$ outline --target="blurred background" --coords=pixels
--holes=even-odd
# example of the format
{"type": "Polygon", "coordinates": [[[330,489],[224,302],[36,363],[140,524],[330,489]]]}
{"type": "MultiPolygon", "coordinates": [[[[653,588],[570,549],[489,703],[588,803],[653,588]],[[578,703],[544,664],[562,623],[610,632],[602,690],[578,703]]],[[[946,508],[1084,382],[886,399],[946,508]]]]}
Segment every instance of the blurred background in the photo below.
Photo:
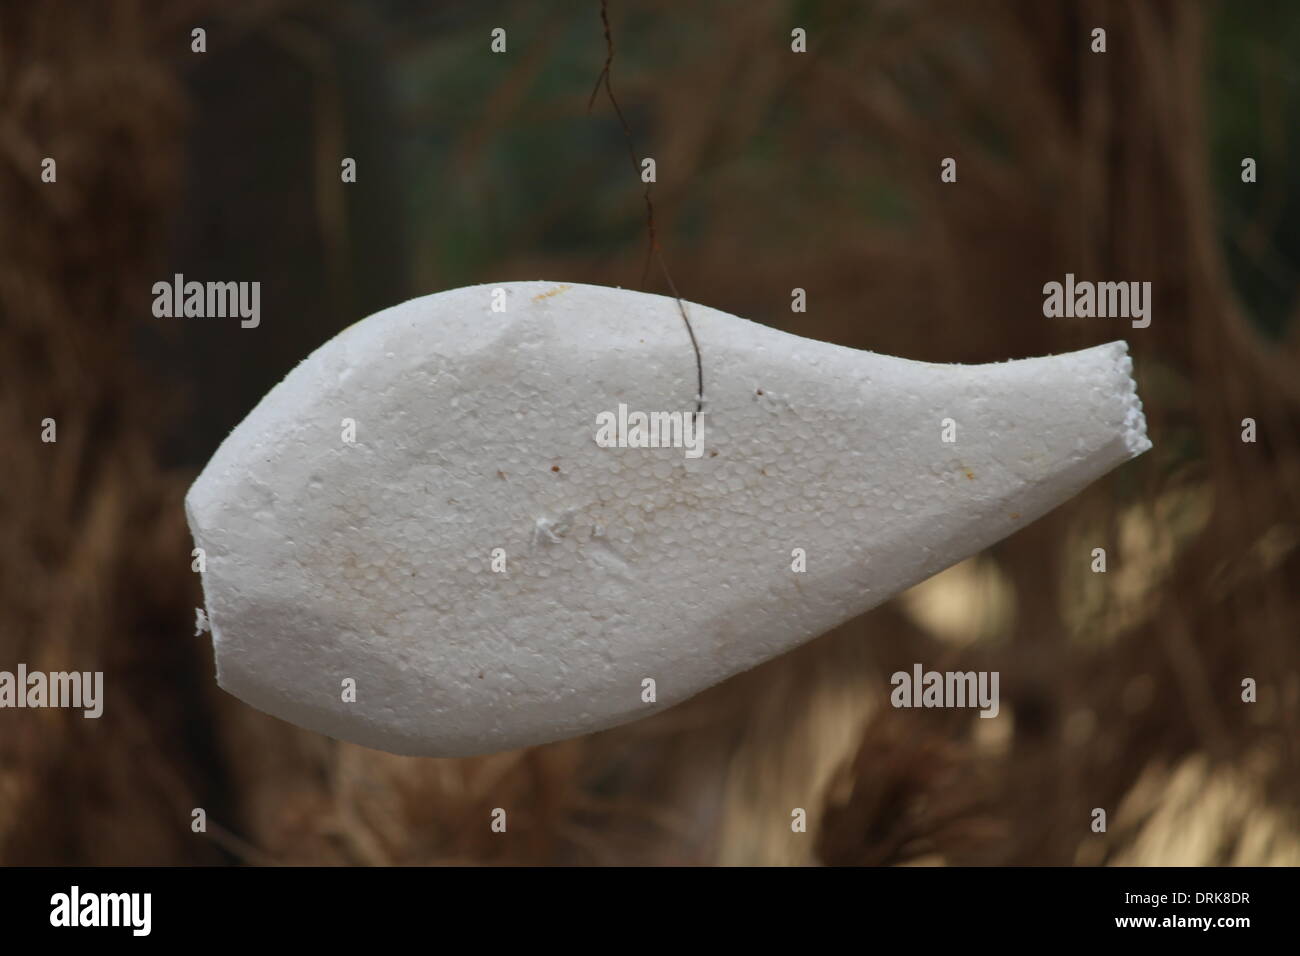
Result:
{"type": "Polygon", "coordinates": [[[641,155],[657,159],[654,205],[663,254],[683,297],[801,335],[920,360],[981,363],[1129,340],[1154,448],[1024,531],[830,634],[650,720],[560,744],[466,760],[406,759],[336,742],[258,713],[215,687],[209,636],[192,636],[201,594],[181,504],[186,488],[226,434],[293,365],[354,320],[410,297],[481,282],[538,278],[666,290],[656,272],[643,287],[644,207],[619,121],[604,97],[587,104],[607,52],[597,3],[0,0],[0,669],[104,670],[107,706],[99,721],[69,710],[0,710],[0,862],[8,864],[1300,864],[1300,163],[1300,5],[1283,2],[794,2],[611,3],[614,87],[641,155]],[[1001,671],[1002,715],[891,709],[889,675],[918,661],[936,669],[1001,671]],[[1041,286],[1064,276],[1153,282],[1154,321],[1144,330],[1115,319],[1044,319],[1041,286]],[[151,285],[179,271],[189,278],[262,282],[262,323],[153,318],[151,285]],[[509,836],[489,831],[492,808],[509,809],[509,836]],[[957,158],[958,183],[941,184],[938,164],[957,158]],[[808,312],[789,311],[793,287],[807,289],[808,312]],[[339,182],[343,157],[357,160],[356,184],[339,182]],[[790,832],[794,807],[808,811],[808,833],[790,832]],[[1107,574],[1090,572],[1094,547],[1107,549],[1107,574]],[[793,28],[807,30],[808,53],[790,52],[793,28]],[[494,27],[507,30],[507,53],[489,52],[494,27]],[[39,441],[45,417],[57,419],[58,443],[39,441]],[[1091,832],[1092,808],[1107,809],[1108,832],[1091,832]],[[1107,30],[1107,52],[1089,52],[1094,27],[1107,30]],[[45,156],[57,159],[57,183],[40,182],[45,156]],[[1241,702],[1242,679],[1258,681],[1258,702],[1241,702]],[[207,810],[208,832],[191,832],[194,807],[207,810]],[[193,28],[206,29],[207,53],[191,52],[193,28]],[[1242,182],[1243,158],[1257,160],[1258,182],[1242,182]]]}

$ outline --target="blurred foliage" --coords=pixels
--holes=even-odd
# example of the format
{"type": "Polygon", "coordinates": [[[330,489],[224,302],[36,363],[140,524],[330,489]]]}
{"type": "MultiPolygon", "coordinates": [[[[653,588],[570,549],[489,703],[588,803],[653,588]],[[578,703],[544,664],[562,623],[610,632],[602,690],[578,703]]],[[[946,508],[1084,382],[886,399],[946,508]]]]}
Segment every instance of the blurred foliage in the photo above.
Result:
{"type": "Polygon", "coordinates": [[[1222,3],[1213,8],[1207,93],[1211,130],[1211,167],[1215,170],[1216,196],[1222,210],[1224,250],[1235,285],[1254,323],[1273,338],[1294,335],[1297,318],[1296,288],[1300,288],[1300,169],[1289,152],[1297,148],[1297,132],[1300,128],[1300,7],[1284,1],[1246,4],[1222,3]],[[1240,179],[1241,161],[1247,155],[1258,160],[1258,183],[1245,185],[1240,179]]]}
{"type": "Polygon", "coordinates": [[[613,2],[613,84],[641,154],[657,158],[656,215],[665,257],[683,297],[811,337],[922,360],[988,362],[1129,339],[1155,448],[1015,536],[835,632],[649,720],[565,743],[469,760],[409,760],[337,743],[264,716],[216,689],[205,639],[189,637],[200,596],[180,503],[186,487],[222,438],[291,367],[350,322],[410,296],[491,280],[543,278],[639,287],[646,246],[644,207],[620,125],[604,97],[587,106],[606,51],[596,4],[133,0],[102,4],[49,0],[0,11],[0,373],[0,454],[11,468],[0,488],[0,666],[103,668],[115,702],[97,722],[53,710],[0,715],[0,861],[8,863],[1140,863],[1296,863],[1300,798],[1300,335],[1297,331],[1300,173],[1287,154],[1297,123],[1300,8],[1290,3],[721,0],[682,6],[613,2]],[[173,274],[262,280],[264,324],[254,334],[211,322],[158,323],[149,312],[151,282],[173,274]],[[1000,670],[1004,716],[892,711],[887,676],[918,661],[935,668],[1000,670]],[[1107,320],[1044,321],[1040,287],[1066,273],[1154,282],[1155,318],[1145,331],[1107,320]],[[512,808],[509,841],[487,830],[494,806],[512,808]],[[39,158],[59,155],[58,189],[38,183],[39,158]],[[1094,806],[1115,808],[1111,834],[1088,831],[1094,806]],[[35,442],[44,416],[60,419],[57,447],[35,442]],[[1109,29],[1105,57],[1087,53],[1089,29],[1109,29]],[[358,183],[339,185],[340,157],[358,158],[358,183]],[[1112,557],[1106,576],[1086,570],[1099,542],[1112,557]],[[194,24],[209,28],[209,53],[188,52],[194,24]],[[958,184],[938,183],[942,157],[959,158],[958,184]],[[1260,681],[1259,704],[1239,703],[1242,676],[1260,681]],[[509,53],[489,54],[489,30],[506,27],[509,53]],[[792,27],[808,29],[809,54],[788,52],[792,27]],[[1259,183],[1240,182],[1242,156],[1259,159],[1259,183]],[[209,833],[189,831],[192,807],[209,809],[209,833]],[[794,806],[809,810],[809,834],[789,832],[794,806]],[[808,289],[809,312],[789,312],[794,286],[808,289]],[[1245,416],[1259,421],[1258,444],[1238,439],[1245,416]]]}

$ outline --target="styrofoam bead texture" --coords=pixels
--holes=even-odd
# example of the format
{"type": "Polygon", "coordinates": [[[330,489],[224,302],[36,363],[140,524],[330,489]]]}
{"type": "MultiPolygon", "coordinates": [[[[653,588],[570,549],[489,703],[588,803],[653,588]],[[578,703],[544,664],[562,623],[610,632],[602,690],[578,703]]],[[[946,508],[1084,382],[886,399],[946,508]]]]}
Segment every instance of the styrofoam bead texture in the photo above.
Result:
{"type": "Polygon", "coordinates": [[[1025,526],[1149,445],[1125,343],[1115,342],[1069,354],[977,366],[920,363],[807,340],[696,304],[685,305],[703,357],[705,397],[699,458],[680,447],[604,447],[595,440],[600,412],[694,412],[697,389],[695,355],[674,299],[626,290],[548,282],[516,282],[458,289],[413,300],[370,316],[321,346],[273,389],[224,442],[187,494],[187,513],[196,544],[207,552],[203,584],[221,686],[256,708],[324,734],[405,755],[469,755],[561,739],[644,717],[799,645],[1025,526]],[[655,703],[643,701],[644,680],[654,680],[655,703]],[[339,689],[354,680],[355,701],[339,689]]]}

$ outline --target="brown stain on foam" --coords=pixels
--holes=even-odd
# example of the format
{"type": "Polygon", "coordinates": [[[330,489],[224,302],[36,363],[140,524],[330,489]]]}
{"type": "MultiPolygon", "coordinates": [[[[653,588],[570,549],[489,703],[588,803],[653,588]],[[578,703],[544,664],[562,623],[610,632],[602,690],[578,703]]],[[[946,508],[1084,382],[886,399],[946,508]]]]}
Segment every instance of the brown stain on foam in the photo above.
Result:
{"type": "Polygon", "coordinates": [[[562,284],[553,289],[533,296],[532,301],[540,301],[560,294],[573,287],[568,284],[562,284]]]}

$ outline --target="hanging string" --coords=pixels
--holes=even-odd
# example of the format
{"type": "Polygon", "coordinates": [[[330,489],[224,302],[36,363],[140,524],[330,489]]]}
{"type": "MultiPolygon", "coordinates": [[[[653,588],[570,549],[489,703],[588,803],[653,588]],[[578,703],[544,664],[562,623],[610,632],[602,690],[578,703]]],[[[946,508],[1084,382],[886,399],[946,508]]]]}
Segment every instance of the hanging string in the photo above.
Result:
{"type": "MultiPolygon", "coordinates": [[[[697,397],[695,415],[702,413],[704,390],[701,352],[694,331],[683,302],[668,269],[657,236],[650,182],[646,182],[644,192],[648,241],[641,283],[645,287],[652,260],[657,262],[664,278],[676,302],[694,351],[697,374],[697,397]]],[[[622,127],[634,171],[640,176],[640,164],[631,131],[612,89],[611,80],[611,69],[614,56],[614,47],[608,15],[608,0],[601,0],[600,11],[607,51],[606,58],[589,100],[588,109],[590,114],[602,85],[622,127]]]]}

